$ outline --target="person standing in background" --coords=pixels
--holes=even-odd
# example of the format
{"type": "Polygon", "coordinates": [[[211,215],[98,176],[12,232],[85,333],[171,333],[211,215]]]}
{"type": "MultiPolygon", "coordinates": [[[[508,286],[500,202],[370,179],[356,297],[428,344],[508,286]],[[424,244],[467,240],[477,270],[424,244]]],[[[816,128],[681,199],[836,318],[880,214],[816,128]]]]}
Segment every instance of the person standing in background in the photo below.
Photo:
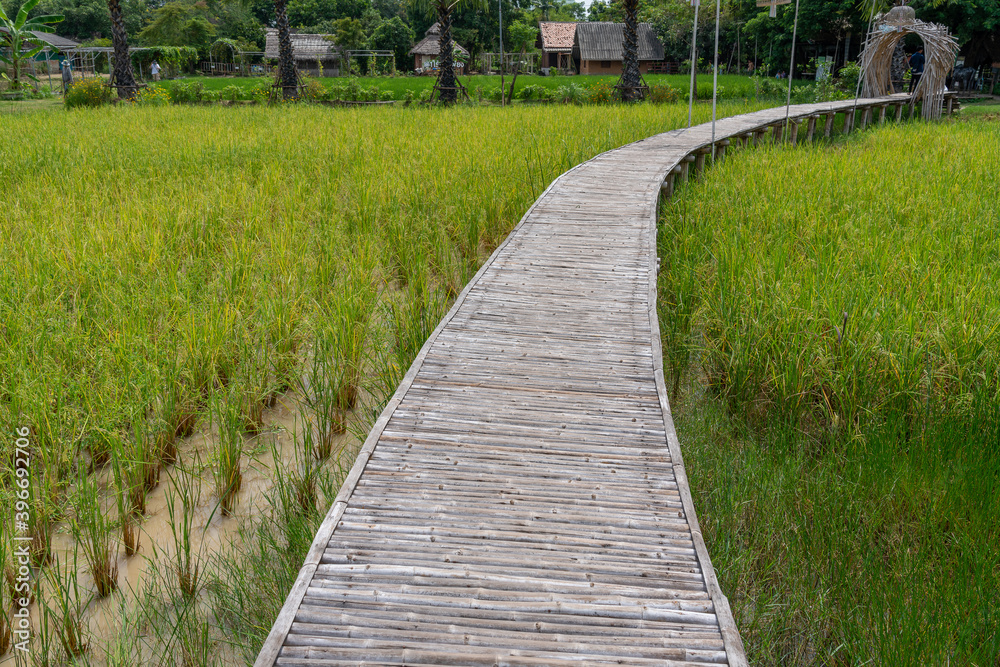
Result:
{"type": "Polygon", "coordinates": [[[923,47],[918,47],[917,51],[912,54],[908,61],[911,71],[910,94],[913,93],[921,77],[924,68],[925,58],[923,51],[923,47]]]}
{"type": "Polygon", "coordinates": [[[160,67],[157,61],[153,59],[150,69],[154,82],[158,82],[160,79],[160,67]]]}

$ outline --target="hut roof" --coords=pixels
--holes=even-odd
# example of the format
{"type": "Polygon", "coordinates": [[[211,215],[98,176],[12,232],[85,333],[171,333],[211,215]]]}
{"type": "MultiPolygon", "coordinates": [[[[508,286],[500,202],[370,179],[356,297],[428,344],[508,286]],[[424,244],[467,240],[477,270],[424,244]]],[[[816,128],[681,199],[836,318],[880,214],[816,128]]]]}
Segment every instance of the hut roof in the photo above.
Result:
{"type": "MultiPolygon", "coordinates": [[[[438,56],[440,53],[440,27],[439,23],[435,23],[425,32],[425,37],[412,48],[408,54],[412,55],[438,56]]],[[[465,56],[469,55],[468,50],[453,41],[454,46],[465,56]]]]}
{"type": "Polygon", "coordinates": [[[571,53],[573,49],[577,24],[570,22],[539,22],[539,45],[543,52],[571,53]]]}
{"type": "MultiPolygon", "coordinates": [[[[290,36],[295,60],[315,60],[319,58],[340,58],[340,50],[333,42],[326,38],[331,35],[296,33],[292,32],[290,36]]],[[[278,34],[276,29],[266,29],[265,58],[278,58],[278,34]]]]}
{"type": "MultiPolygon", "coordinates": [[[[575,32],[575,47],[579,48],[581,60],[600,60],[621,61],[623,57],[624,24],[603,22],[578,23],[575,32]]],[[[637,27],[638,47],[638,57],[640,61],[659,61],[664,59],[664,47],[656,36],[650,24],[641,22],[637,27]]]]}
{"type": "MultiPolygon", "coordinates": [[[[34,36],[31,41],[36,45],[46,44],[54,50],[66,51],[71,50],[79,46],[79,42],[74,41],[74,40],[51,33],[47,33],[35,31],[30,32],[34,36]]],[[[0,32],[6,32],[4,28],[0,28],[0,32]]]]}

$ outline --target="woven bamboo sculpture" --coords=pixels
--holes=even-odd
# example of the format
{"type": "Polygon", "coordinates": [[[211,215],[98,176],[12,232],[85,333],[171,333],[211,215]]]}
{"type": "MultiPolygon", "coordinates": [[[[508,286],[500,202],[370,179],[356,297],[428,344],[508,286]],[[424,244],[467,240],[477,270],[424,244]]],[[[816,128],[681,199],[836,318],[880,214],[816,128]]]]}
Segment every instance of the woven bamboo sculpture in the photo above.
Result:
{"type": "Polygon", "coordinates": [[[954,64],[959,48],[958,44],[945,26],[916,20],[913,8],[906,6],[895,6],[879,20],[861,55],[862,76],[864,81],[863,97],[876,97],[892,93],[890,81],[890,71],[893,55],[897,42],[909,33],[917,34],[924,41],[926,61],[923,74],[913,92],[910,105],[923,100],[922,115],[925,119],[938,119],[942,113],[943,97],[946,90],[945,81],[954,64]]]}

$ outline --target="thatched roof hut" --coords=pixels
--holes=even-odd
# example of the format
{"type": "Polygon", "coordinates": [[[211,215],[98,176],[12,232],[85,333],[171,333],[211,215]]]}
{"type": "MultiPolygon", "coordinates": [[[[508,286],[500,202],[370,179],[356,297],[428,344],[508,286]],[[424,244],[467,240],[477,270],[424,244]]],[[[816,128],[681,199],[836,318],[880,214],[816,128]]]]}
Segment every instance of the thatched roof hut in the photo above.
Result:
{"type": "MultiPolygon", "coordinates": [[[[581,74],[621,74],[622,68],[624,32],[624,24],[603,22],[577,23],[573,53],[579,64],[581,74]]],[[[664,60],[664,48],[649,23],[640,23],[637,28],[638,46],[638,54],[641,72],[648,72],[651,64],[664,60]]]]}
{"type": "MultiPolygon", "coordinates": [[[[426,63],[432,61],[436,61],[440,54],[440,37],[441,31],[439,23],[435,23],[425,32],[425,37],[410,50],[409,54],[414,56],[415,62],[414,67],[417,71],[423,69],[426,63]]],[[[455,50],[461,53],[466,59],[469,55],[469,51],[455,42],[453,42],[455,50]]],[[[455,62],[455,69],[462,69],[461,63],[455,62]]]]}
{"type": "Polygon", "coordinates": [[[539,22],[539,35],[535,45],[541,49],[542,55],[541,66],[545,68],[554,67],[560,69],[566,69],[570,67],[574,44],[577,24],[572,22],[539,22]]]}
{"type": "MultiPolygon", "coordinates": [[[[340,49],[331,41],[332,35],[298,33],[292,32],[290,36],[292,44],[293,56],[296,61],[339,61],[341,54],[340,49]]],[[[278,58],[278,33],[276,29],[266,29],[265,57],[274,59],[278,58]]]]}

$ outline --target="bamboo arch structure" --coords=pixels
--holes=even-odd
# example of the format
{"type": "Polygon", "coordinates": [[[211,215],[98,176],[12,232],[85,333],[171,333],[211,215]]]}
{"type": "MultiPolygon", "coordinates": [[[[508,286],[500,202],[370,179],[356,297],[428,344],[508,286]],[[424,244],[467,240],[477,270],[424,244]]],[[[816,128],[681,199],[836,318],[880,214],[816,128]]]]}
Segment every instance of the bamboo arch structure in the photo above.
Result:
{"type": "Polygon", "coordinates": [[[924,41],[926,61],[923,74],[911,96],[911,105],[923,100],[922,115],[927,120],[940,118],[946,89],[945,81],[955,62],[959,47],[957,42],[943,25],[916,20],[913,8],[906,6],[895,6],[877,22],[860,58],[864,83],[862,97],[877,97],[891,92],[890,72],[893,55],[897,44],[906,34],[916,34],[924,41]]]}

